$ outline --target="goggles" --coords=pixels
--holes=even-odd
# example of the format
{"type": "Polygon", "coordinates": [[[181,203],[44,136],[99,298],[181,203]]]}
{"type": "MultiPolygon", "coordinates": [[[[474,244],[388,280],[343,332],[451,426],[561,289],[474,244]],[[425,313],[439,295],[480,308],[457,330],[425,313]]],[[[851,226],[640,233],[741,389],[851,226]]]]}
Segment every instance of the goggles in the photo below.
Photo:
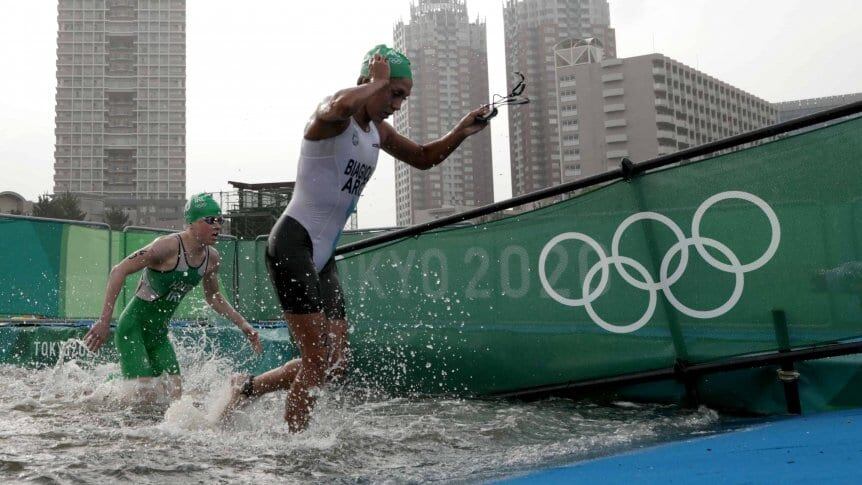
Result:
{"type": "Polygon", "coordinates": [[[498,107],[508,105],[518,105],[527,104],[530,102],[529,98],[523,95],[526,85],[525,78],[523,74],[519,72],[514,72],[519,78],[519,80],[507,96],[494,95],[491,103],[486,106],[492,109],[487,115],[481,115],[477,116],[478,121],[487,122],[498,114],[498,107]]]}

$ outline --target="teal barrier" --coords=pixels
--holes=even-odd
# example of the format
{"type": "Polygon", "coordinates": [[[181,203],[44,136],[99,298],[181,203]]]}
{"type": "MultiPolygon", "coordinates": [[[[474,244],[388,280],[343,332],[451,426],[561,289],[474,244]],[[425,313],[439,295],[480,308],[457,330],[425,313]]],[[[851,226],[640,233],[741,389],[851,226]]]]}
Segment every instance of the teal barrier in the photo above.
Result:
{"type": "Polygon", "coordinates": [[[353,324],[357,362],[390,376],[387,385],[408,384],[420,392],[464,391],[481,394],[672,367],[678,360],[695,363],[751,353],[777,350],[771,311],[782,309],[787,316],[790,344],[795,347],[862,336],[862,255],[859,250],[862,179],[846,175],[860,173],[862,155],[862,118],[747,149],[642,175],[531,212],[493,222],[422,235],[347,255],[338,263],[353,324]]]}
{"type": "Polygon", "coordinates": [[[62,256],[61,252],[62,240],[65,225],[57,222],[46,222],[4,218],[0,219],[0,230],[4,236],[0,240],[0,267],[0,274],[4,275],[5,284],[0,285],[0,314],[9,315],[36,315],[51,316],[60,314],[60,288],[58,283],[60,279],[62,256]]]}
{"type": "Polygon", "coordinates": [[[98,314],[101,302],[93,288],[105,288],[110,261],[113,256],[111,234],[107,224],[67,221],[0,214],[0,272],[3,276],[3,282],[0,286],[0,316],[32,315],[46,317],[60,316],[74,318],[98,314]]]}
{"type": "MultiPolygon", "coordinates": [[[[347,255],[337,263],[346,294],[357,374],[395,392],[483,394],[667,368],[679,362],[700,363],[778,348],[771,319],[775,309],[785,313],[791,347],[850,339],[862,335],[862,260],[859,243],[862,232],[862,181],[848,174],[859,173],[862,159],[862,119],[857,119],[736,152],[640,175],[540,209],[496,221],[441,230],[347,255]]],[[[2,225],[17,245],[2,253],[2,264],[18,292],[33,290],[38,304],[23,305],[10,289],[0,294],[3,314],[31,313],[64,318],[69,304],[66,298],[62,251],[64,230],[35,223],[2,225]],[[25,255],[41,273],[36,277],[18,255],[25,255]]],[[[253,320],[274,320],[282,317],[265,268],[265,239],[253,241],[219,241],[227,262],[221,281],[225,296],[238,295],[237,306],[253,320]]],[[[151,241],[159,232],[130,228],[119,241],[84,232],[64,243],[114,246],[123,256],[151,241]]],[[[177,318],[210,319],[198,292],[190,296],[177,318]]],[[[92,294],[83,295],[82,309],[91,308],[105,287],[87,282],[92,294]]],[[[81,254],[84,261],[99,259],[97,251],[66,249],[66,254],[81,254]]],[[[125,299],[129,298],[136,280],[129,279],[125,299]]]]}
{"type": "MultiPolygon", "coordinates": [[[[118,361],[113,339],[109,339],[96,355],[91,353],[79,343],[90,326],[88,320],[75,323],[20,325],[0,324],[0,363],[35,368],[53,367],[59,362],[75,359],[82,364],[91,363],[97,365],[118,361]]],[[[234,327],[199,325],[195,322],[179,322],[172,323],[172,333],[177,345],[200,353],[226,358],[237,371],[260,373],[279,366],[293,358],[296,351],[289,338],[286,328],[279,326],[258,328],[264,348],[263,355],[254,355],[244,335],[234,327]]]]}

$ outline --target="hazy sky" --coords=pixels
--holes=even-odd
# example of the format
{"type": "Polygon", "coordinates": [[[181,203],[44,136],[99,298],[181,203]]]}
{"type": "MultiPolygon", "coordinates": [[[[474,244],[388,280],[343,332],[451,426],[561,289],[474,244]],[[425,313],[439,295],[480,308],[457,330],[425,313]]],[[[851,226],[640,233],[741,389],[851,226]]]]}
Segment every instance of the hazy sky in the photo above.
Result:
{"type": "MultiPolygon", "coordinates": [[[[303,126],[320,98],[354,83],[362,54],[377,43],[392,43],[392,28],[397,19],[409,19],[409,0],[327,0],[294,2],[271,0],[241,2],[222,0],[187,0],[187,188],[189,193],[227,189],[227,180],[254,182],[294,180],[303,126]]],[[[610,0],[611,22],[616,31],[618,57],[660,52],[770,101],[801,99],[862,91],[862,28],[862,3],[857,0],[723,0],[610,0]]],[[[56,0],[0,0],[0,67],[0,191],[13,190],[32,200],[52,189],[57,9],[56,0]]],[[[395,224],[393,160],[384,153],[358,207],[361,228],[395,224]]],[[[491,91],[504,92],[502,0],[466,0],[471,19],[480,16],[487,21],[491,91]]],[[[495,194],[497,201],[511,196],[505,113],[491,125],[494,148],[495,194]]]]}

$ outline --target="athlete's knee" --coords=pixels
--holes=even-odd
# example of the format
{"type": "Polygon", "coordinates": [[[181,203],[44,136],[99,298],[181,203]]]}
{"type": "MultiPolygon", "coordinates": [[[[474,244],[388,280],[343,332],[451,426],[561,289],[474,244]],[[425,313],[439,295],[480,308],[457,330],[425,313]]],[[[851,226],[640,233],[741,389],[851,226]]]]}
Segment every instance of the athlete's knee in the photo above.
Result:
{"type": "Polygon", "coordinates": [[[326,359],[328,351],[327,346],[321,342],[307,342],[302,346],[301,353],[301,359],[304,364],[310,364],[318,362],[324,362],[326,359]]]}
{"type": "Polygon", "coordinates": [[[330,371],[337,371],[346,369],[350,359],[350,350],[349,346],[345,340],[333,339],[332,343],[327,356],[327,364],[330,371]]]}
{"type": "Polygon", "coordinates": [[[326,379],[327,367],[324,361],[320,360],[315,360],[310,364],[306,365],[304,360],[300,370],[298,378],[301,381],[308,387],[316,387],[322,385],[326,379]]]}

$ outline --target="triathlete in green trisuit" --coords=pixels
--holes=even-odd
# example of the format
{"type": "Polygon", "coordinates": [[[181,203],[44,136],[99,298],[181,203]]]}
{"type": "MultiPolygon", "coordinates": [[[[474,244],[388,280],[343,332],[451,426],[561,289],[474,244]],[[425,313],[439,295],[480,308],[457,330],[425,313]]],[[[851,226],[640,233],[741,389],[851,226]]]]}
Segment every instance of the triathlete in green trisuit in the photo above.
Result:
{"type": "Polygon", "coordinates": [[[258,334],[240,314],[225,300],[220,292],[217,276],[220,258],[214,246],[223,222],[219,205],[207,194],[198,194],[189,199],[185,209],[186,230],[180,233],[163,236],[137,251],[111,269],[101,316],[84,338],[85,344],[93,353],[100,348],[110,333],[110,321],[117,297],[128,275],[144,270],[134,296],[124,310],[118,322],[115,337],[122,373],[125,378],[147,381],[166,374],[167,395],[176,400],[181,394],[180,370],[174,350],[168,338],[168,322],[185,295],[202,280],[207,303],[218,313],[228,318],[244,332],[255,351],[261,353],[261,346],[258,334]]]}

